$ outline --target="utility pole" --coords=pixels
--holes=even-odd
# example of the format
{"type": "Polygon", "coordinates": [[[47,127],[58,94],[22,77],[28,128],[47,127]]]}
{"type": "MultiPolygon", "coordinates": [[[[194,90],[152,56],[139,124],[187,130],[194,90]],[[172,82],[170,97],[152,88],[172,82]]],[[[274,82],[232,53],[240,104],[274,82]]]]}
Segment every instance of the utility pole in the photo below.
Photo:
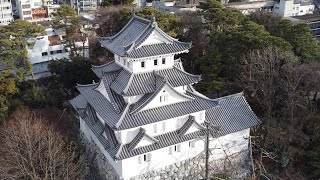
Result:
{"type": "Polygon", "coordinates": [[[206,175],[206,180],[209,180],[209,122],[206,122],[206,165],[205,163],[206,172],[205,177],[206,175]]]}

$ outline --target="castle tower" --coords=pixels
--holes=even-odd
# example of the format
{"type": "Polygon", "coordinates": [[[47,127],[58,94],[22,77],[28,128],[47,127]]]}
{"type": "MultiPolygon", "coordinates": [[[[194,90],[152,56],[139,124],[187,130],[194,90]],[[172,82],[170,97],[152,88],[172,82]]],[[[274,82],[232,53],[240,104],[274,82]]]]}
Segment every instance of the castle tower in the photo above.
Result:
{"type": "Polygon", "coordinates": [[[117,173],[119,178],[128,179],[153,171],[196,157],[204,151],[204,143],[203,139],[206,133],[205,121],[220,127],[219,131],[215,133],[216,137],[228,135],[233,133],[242,132],[238,137],[243,138],[243,133],[248,136],[250,127],[257,125],[259,122],[241,93],[217,99],[209,99],[195,90],[192,85],[200,81],[202,76],[187,73],[183,68],[181,61],[175,58],[176,54],[185,53],[192,47],[191,43],[180,42],[163,32],[158,26],[154,18],[147,20],[133,14],[132,18],[122,30],[112,37],[105,37],[100,40],[102,46],[114,53],[115,61],[99,66],[93,66],[92,69],[99,78],[101,82],[85,85],[77,85],[80,95],[70,101],[79,114],[80,124],[80,131],[90,141],[96,144],[117,173]]]}

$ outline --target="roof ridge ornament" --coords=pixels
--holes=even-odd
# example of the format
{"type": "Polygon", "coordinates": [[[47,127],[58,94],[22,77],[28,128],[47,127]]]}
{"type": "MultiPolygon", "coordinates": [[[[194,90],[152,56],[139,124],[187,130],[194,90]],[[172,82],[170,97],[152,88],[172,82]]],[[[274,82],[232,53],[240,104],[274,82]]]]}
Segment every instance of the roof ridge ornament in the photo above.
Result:
{"type": "Polygon", "coordinates": [[[151,22],[151,27],[153,27],[153,28],[158,26],[157,22],[156,21],[155,15],[152,15],[151,22]]]}

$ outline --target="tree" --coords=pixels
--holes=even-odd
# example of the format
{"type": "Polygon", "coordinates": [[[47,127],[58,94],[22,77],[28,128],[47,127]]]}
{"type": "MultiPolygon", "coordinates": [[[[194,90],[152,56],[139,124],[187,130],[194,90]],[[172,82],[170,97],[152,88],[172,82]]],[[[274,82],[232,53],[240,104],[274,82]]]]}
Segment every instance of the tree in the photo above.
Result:
{"type": "Polygon", "coordinates": [[[278,25],[282,19],[282,17],[274,13],[263,11],[256,11],[258,12],[254,12],[249,15],[250,20],[253,21],[258,24],[263,25],[266,29],[267,31],[272,32],[275,27],[278,26],[278,25]]]}
{"type": "Polygon", "coordinates": [[[289,43],[290,43],[293,48],[294,53],[298,56],[301,57],[301,61],[305,62],[310,61],[318,61],[320,55],[319,52],[319,48],[317,44],[316,40],[313,36],[309,26],[306,24],[295,24],[289,20],[284,19],[272,13],[262,12],[258,12],[250,15],[250,19],[259,24],[262,25],[274,36],[280,37],[289,43]]]}
{"type": "Polygon", "coordinates": [[[104,0],[101,2],[101,6],[105,6],[120,5],[129,5],[133,3],[135,1],[131,0],[104,0]]]}
{"type": "Polygon", "coordinates": [[[59,83],[61,83],[67,93],[65,94],[74,94],[75,92],[75,87],[77,83],[84,84],[92,83],[92,80],[97,79],[96,75],[95,75],[91,69],[92,61],[75,58],[71,61],[67,59],[63,59],[51,62],[48,67],[50,71],[59,83]]]}
{"type": "Polygon", "coordinates": [[[205,74],[203,77],[203,82],[198,83],[200,87],[202,83],[211,88],[208,88],[206,93],[215,94],[226,94],[241,90],[235,81],[236,78],[239,73],[239,58],[243,56],[248,52],[252,50],[268,48],[269,47],[277,47],[286,50],[291,50],[292,48],[290,44],[279,37],[273,36],[262,26],[250,20],[237,10],[223,8],[220,3],[214,0],[210,0],[204,12],[204,17],[206,21],[206,30],[210,32],[210,42],[203,58],[199,58],[198,64],[201,74],[205,74]],[[211,85],[207,84],[212,81],[211,85]]]}
{"type": "Polygon", "coordinates": [[[209,39],[207,31],[206,31],[204,23],[202,21],[201,14],[197,12],[185,11],[176,14],[177,17],[181,23],[181,27],[178,27],[183,31],[178,34],[177,39],[178,37],[180,41],[187,42],[192,42],[192,48],[190,49],[188,54],[181,54],[181,59],[183,60],[184,68],[187,71],[193,73],[200,73],[197,68],[196,65],[196,61],[203,56],[204,52],[204,50],[208,48],[209,43],[209,39]]]}
{"type": "Polygon", "coordinates": [[[0,129],[0,139],[1,145],[0,150],[1,154],[0,161],[0,179],[21,179],[44,180],[67,179],[83,179],[83,173],[82,158],[76,151],[76,146],[65,137],[51,124],[35,112],[27,109],[21,109],[13,114],[8,122],[0,129]]]}
{"type": "Polygon", "coordinates": [[[70,48],[70,57],[72,57],[81,56],[78,45],[77,47],[75,42],[82,42],[83,44],[81,53],[82,52],[83,52],[82,57],[84,54],[84,44],[87,39],[87,36],[83,33],[80,32],[80,25],[79,20],[74,9],[71,6],[64,4],[59,7],[56,12],[53,13],[54,18],[52,22],[53,27],[57,29],[62,29],[66,34],[64,38],[66,42],[66,46],[70,48]]]}
{"type": "Polygon", "coordinates": [[[34,37],[38,34],[44,32],[43,27],[35,26],[28,22],[23,20],[16,20],[9,24],[10,25],[0,27],[0,121],[4,119],[7,115],[10,108],[11,97],[19,91],[18,85],[25,79],[25,77],[31,73],[31,65],[28,58],[26,49],[27,43],[26,39],[34,37]]]}

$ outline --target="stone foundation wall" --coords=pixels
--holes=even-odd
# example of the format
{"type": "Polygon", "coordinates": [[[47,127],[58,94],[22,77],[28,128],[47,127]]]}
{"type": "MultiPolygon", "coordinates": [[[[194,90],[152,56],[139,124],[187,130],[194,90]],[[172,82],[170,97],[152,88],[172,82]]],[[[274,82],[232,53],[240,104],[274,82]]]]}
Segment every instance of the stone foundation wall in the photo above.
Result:
{"type": "MultiPolygon", "coordinates": [[[[205,154],[203,153],[198,156],[184,161],[167,166],[161,169],[159,169],[134,177],[130,178],[130,180],[166,180],[170,179],[179,180],[196,180],[205,178],[205,154]]],[[[87,166],[86,179],[105,180],[116,180],[120,179],[118,175],[111,165],[105,157],[100,151],[97,145],[89,141],[81,132],[81,137],[82,143],[86,152],[86,162],[87,166]]],[[[249,163],[248,151],[244,151],[231,155],[224,159],[214,160],[209,162],[210,168],[210,177],[222,175],[228,175],[231,179],[236,180],[248,179],[251,174],[249,163]]],[[[209,156],[215,156],[213,154],[209,156]]]]}

